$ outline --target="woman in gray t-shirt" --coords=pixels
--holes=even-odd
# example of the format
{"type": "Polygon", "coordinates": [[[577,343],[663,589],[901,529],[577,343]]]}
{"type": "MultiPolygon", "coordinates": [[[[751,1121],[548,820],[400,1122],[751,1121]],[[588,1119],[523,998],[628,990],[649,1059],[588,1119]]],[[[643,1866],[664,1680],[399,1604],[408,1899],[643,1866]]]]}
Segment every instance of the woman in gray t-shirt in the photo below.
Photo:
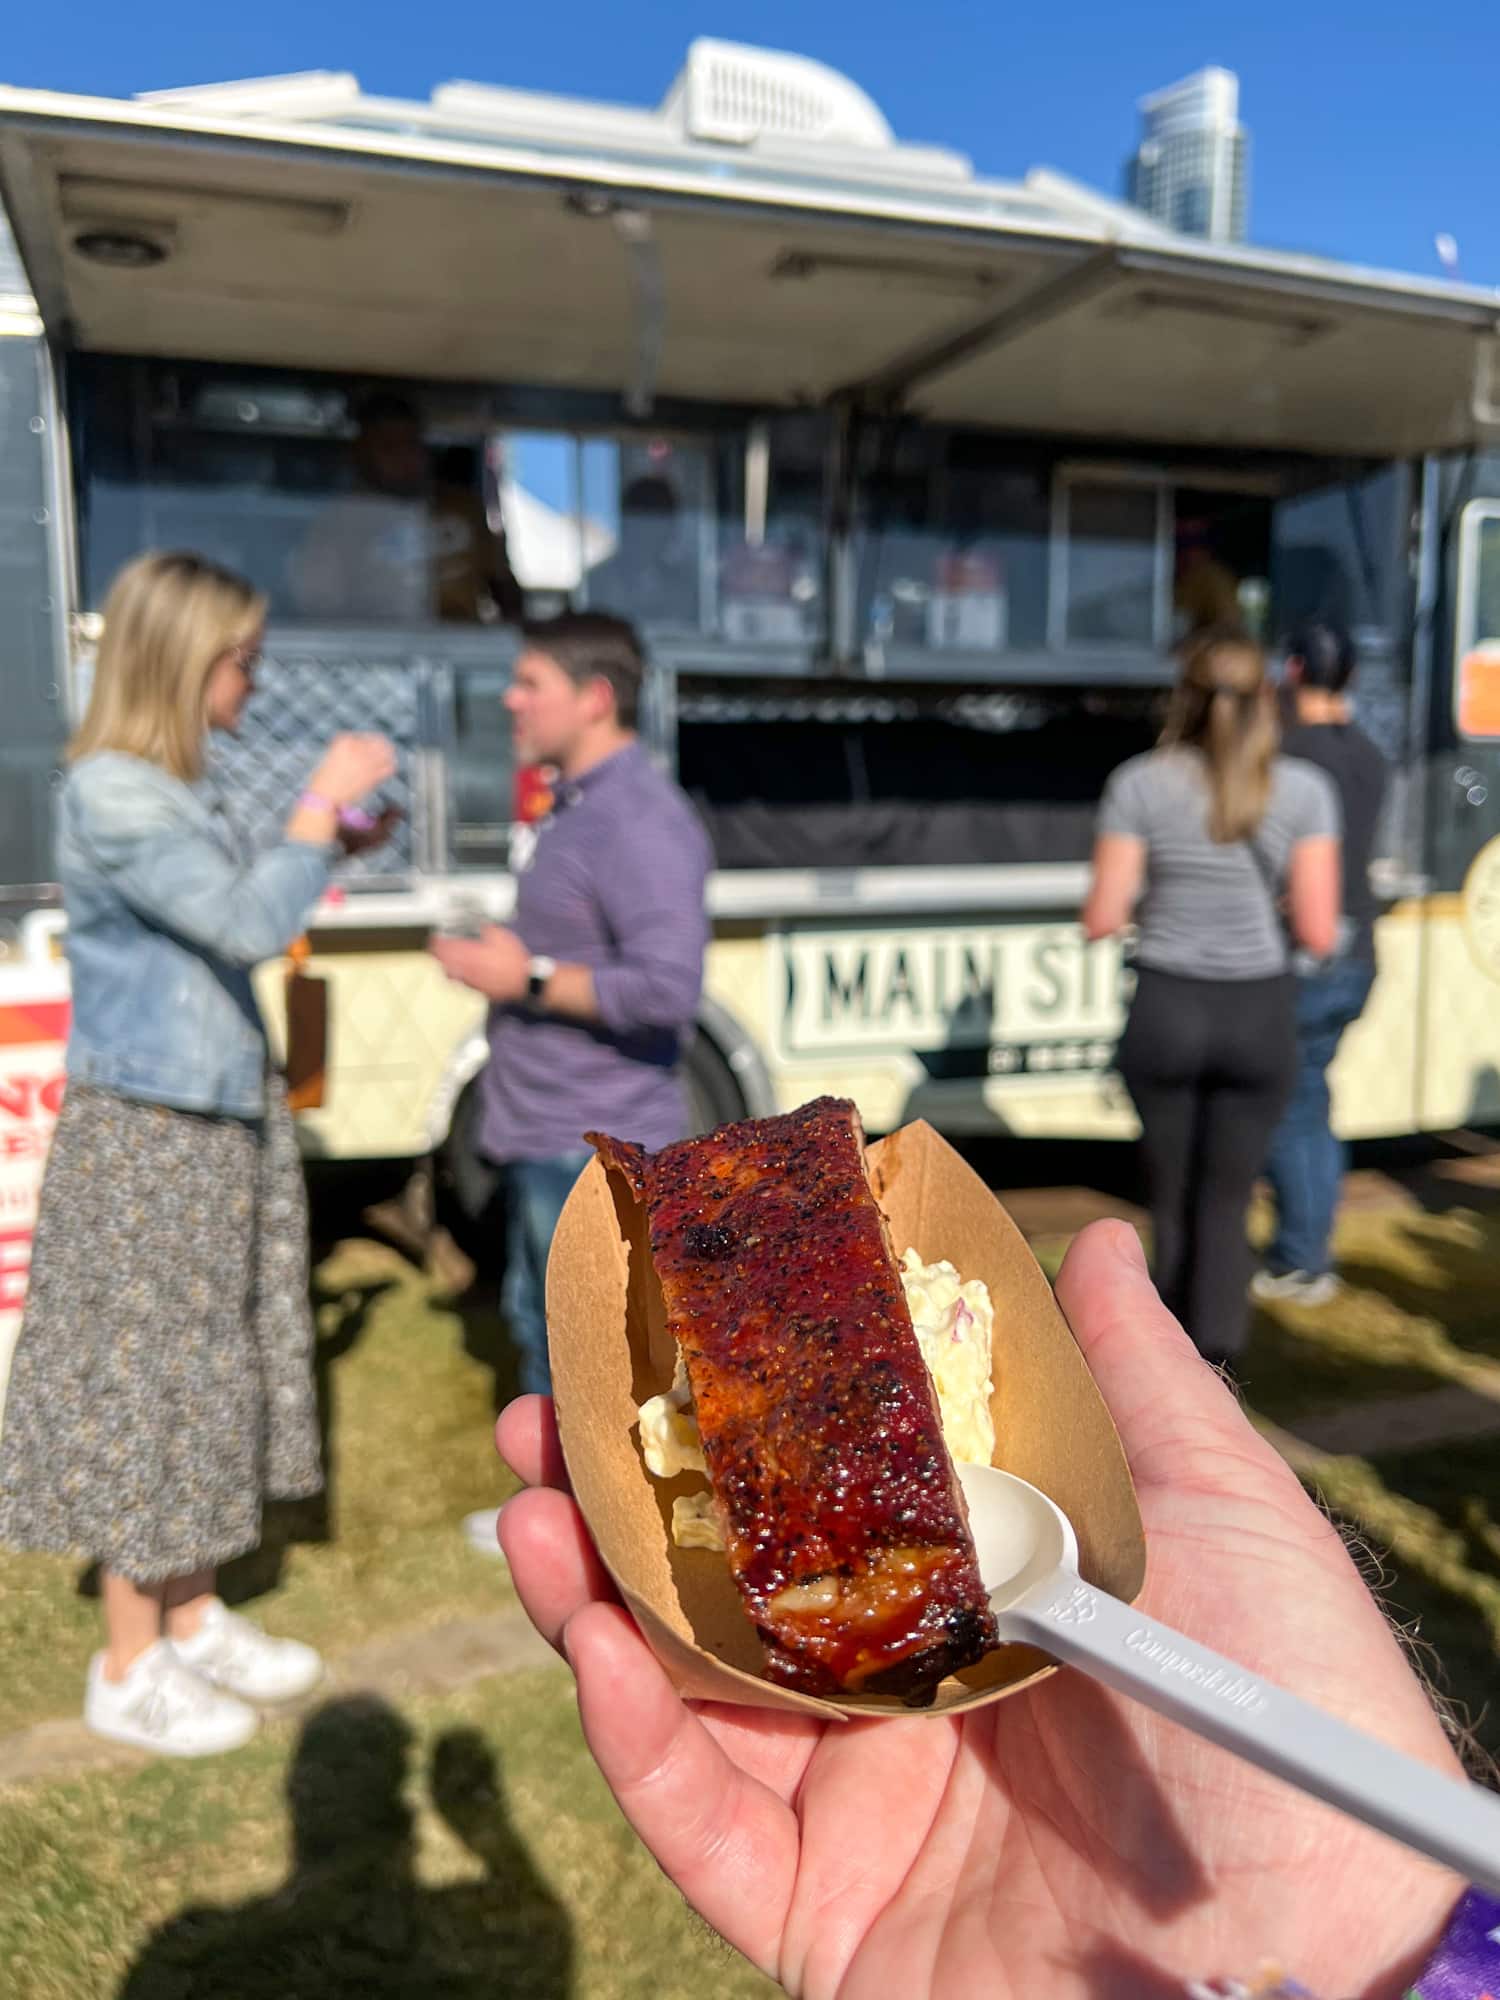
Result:
{"type": "Polygon", "coordinates": [[[1261,652],[1236,634],[1209,631],[1187,653],[1159,749],[1122,765],[1107,784],[1099,815],[1093,879],[1082,922],[1090,939],[1136,925],[1137,986],[1116,1061],[1140,1117],[1159,1288],[1207,1359],[1230,1362],[1244,1345],[1251,1258],[1243,1224],[1252,1186],[1295,1075],[1295,1048],[1290,960],[1293,943],[1321,958],[1334,947],[1339,907],[1339,808],[1333,786],[1315,766],[1278,757],[1274,707],[1261,652]]]}

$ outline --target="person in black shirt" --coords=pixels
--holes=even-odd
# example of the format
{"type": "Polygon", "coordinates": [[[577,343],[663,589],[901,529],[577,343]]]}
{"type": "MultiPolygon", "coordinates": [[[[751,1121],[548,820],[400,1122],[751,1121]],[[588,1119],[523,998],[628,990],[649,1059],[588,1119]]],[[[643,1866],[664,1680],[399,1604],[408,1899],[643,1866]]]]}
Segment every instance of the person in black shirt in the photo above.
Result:
{"type": "Polygon", "coordinates": [[[1251,1287],[1256,1297],[1319,1305],[1338,1291],[1331,1267],[1330,1240],[1345,1164],[1344,1148],[1331,1132],[1327,1073],[1345,1029],[1363,1012],[1375,977],[1374,922],[1378,906],[1368,878],[1373,846],[1389,775],[1382,751],[1352,722],[1349,696],[1356,663],[1350,638],[1329,624],[1311,623],[1292,637],[1283,675],[1290,717],[1281,745],[1283,755],[1317,764],[1335,783],[1343,810],[1343,915],[1335,954],[1299,976],[1296,1002],[1299,1062],[1296,1087],[1272,1142],[1266,1170],[1276,1200],[1278,1224],[1265,1264],[1251,1287]]]}

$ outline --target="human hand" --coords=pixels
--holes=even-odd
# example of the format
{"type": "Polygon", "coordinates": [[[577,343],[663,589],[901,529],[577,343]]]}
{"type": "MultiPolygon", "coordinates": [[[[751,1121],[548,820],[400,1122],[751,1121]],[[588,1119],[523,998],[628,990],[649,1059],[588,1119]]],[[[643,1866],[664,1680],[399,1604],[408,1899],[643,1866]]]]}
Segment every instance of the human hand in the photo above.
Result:
{"type": "MultiPolygon", "coordinates": [[[[574,1667],[586,1740],[628,1819],[690,1903],[738,1949],[802,2000],[1035,2000],[1178,2000],[1187,1979],[1249,1977],[1269,1959],[1326,1995],[1397,2000],[1430,1952],[1461,1889],[1456,1879],[1381,1836],[1066,1669],[1038,1687],[959,1717],[832,1722],[680,1699],[612,1591],[567,1488],[549,1403],[533,1396],[511,1404],[496,1430],[502,1454],[529,1487],[503,1510],[500,1536],[526,1610],[574,1667]]],[[[1080,1235],[1058,1281],[1058,1296],[1121,1432],[1140,1499],[1150,1562],[1142,1609],[1399,1748],[1451,1772],[1456,1764],[1436,1715],[1336,1532],[1165,1311],[1151,1284],[1133,1230],[1106,1222],[1080,1235]]]]}
{"type": "Polygon", "coordinates": [[[484,925],[477,938],[459,938],[436,935],[429,940],[428,949],[450,978],[497,1002],[511,1002],[523,998],[528,990],[531,954],[515,932],[493,925],[484,925]]]}
{"type": "Polygon", "coordinates": [[[336,808],[357,804],[395,774],[397,760],[394,748],[386,738],[377,734],[346,732],[333,737],[322,760],[308,782],[307,791],[336,808]]]}

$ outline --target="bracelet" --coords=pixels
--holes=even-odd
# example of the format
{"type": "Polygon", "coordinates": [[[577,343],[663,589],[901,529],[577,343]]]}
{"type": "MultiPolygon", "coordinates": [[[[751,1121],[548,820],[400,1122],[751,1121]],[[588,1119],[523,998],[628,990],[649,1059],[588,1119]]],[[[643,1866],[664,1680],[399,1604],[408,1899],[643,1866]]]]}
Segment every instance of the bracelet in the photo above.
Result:
{"type": "Polygon", "coordinates": [[[1471,1887],[1458,1904],[1436,1952],[1407,1995],[1407,2000],[1486,2000],[1490,1996],[1500,1996],[1500,1899],[1471,1887]]]}
{"type": "Polygon", "coordinates": [[[370,831],[377,823],[376,817],[362,808],[349,806],[335,806],[333,802],[314,792],[307,791],[300,796],[298,802],[299,807],[333,814],[338,825],[342,828],[353,831],[370,831]]]}
{"type": "MultiPolygon", "coordinates": [[[[1500,2000],[1500,1899],[1471,1887],[1454,1910],[1437,1950],[1406,1995],[1404,2000],[1500,2000]]],[[[1278,1968],[1266,1966],[1249,1981],[1231,1980],[1192,1981],[1185,1987],[1185,2000],[1318,2000],[1311,1990],[1284,1975],[1278,1968]]]]}

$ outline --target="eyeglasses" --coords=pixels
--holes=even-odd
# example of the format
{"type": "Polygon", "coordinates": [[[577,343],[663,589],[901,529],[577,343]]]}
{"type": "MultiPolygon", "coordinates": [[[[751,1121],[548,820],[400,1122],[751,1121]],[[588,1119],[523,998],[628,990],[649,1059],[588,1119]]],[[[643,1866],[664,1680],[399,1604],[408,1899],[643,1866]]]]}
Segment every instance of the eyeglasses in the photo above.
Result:
{"type": "Polygon", "coordinates": [[[224,656],[228,659],[247,677],[251,676],[261,660],[261,649],[242,643],[228,648],[224,656]]]}

